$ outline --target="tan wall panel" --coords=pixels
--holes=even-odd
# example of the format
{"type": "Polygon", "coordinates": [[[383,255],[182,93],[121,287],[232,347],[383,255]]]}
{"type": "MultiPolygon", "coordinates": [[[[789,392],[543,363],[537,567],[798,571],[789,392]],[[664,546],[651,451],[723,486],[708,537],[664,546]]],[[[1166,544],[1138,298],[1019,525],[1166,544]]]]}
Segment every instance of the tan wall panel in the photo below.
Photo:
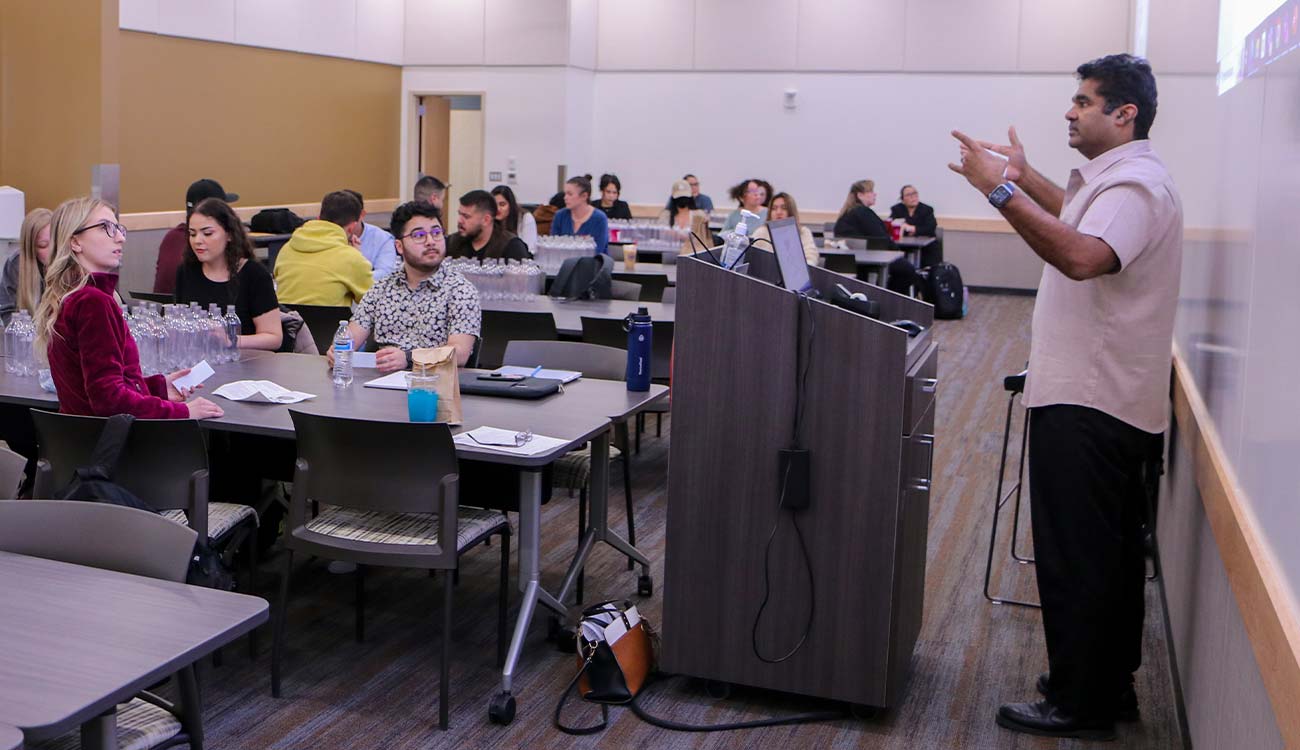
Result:
{"type": "Polygon", "coordinates": [[[121,191],[124,211],[135,212],[181,209],[186,186],[199,177],[212,177],[240,195],[242,205],[278,205],[317,202],[328,191],[350,186],[370,198],[388,198],[398,194],[401,70],[393,66],[125,31],[120,35],[120,121],[121,191]]]}
{"type": "Polygon", "coordinates": [[[0,184],[10,184],[26,192],[27,207],[46,206],[52,208],[66,198],[89,192],[92,166],[113,153],[115,143],[104,144],[103,113],[114,108],[104,103],[102,75],[106,16],[111,15],[116,30],[116,3],[105,0],[68,0],[56,3],[43,0],[4,0],[0,65],[0,150],[0,184]],[[111,13],[104,10],[111,3],[111,13]]]}

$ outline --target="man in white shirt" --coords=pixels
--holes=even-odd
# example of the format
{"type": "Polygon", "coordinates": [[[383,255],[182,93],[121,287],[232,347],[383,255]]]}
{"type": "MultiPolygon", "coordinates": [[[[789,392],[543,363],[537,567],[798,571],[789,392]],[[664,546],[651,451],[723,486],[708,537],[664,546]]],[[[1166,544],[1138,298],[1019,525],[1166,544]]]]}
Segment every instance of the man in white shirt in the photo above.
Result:
{"type": "Polygon", "coordinates": [[[388,231],[365,222],[366,214],[362,193],[347,188],[343,191],[356,197],[362,205],[359,233],[349,239],[352,243],[372,265],[374,281],[378,281],[390,274],[398,268],[398,256],[394,248],[394,238],[388,231]]]}
{"type": "Polygon", "coordinates": [[[1183,218],[1178,190],[1147,138],[1156,110],[1156,84],[1147,61],[1128,55],[1111,55],[1079,66],[1080,82],[1067,116],[1070,145],[1090,160],[1073,171],[1064,190],[1030,167],[1013,127],[1009,146],[998,146],[953,133],[961,142],[961,163],[948,165],[983,193],[1045,263],[1035,307],[1025,404],[1030,408],[1030,487],[1036,568],[1050,670],[1037,685],[1045,700],[1001,706],[996,721],[1007,729],[1046,736],[1112,739],[1115,721],[1138,717],[1132,675],[1140,664],[1144,609],[1144,531],[1149,499],[1147,490],[1168,418],[1172,335],[1180,274],[1183,218]]]}

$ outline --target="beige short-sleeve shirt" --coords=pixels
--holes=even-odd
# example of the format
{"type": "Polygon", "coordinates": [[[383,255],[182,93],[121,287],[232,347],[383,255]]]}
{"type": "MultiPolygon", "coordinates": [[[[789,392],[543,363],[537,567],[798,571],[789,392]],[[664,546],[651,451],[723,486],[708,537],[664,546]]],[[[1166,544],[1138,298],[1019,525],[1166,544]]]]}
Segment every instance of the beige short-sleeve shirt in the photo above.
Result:
{"type": "Polygon", "coordinates": [[[1121,264],[1120,271],[1084,281],[1071,280],[1051,265],[1044,266],[1033,317],[1031,351],[1024,401],[1028,407],[1069,404],[1096,408],[1146,432],[1159,433],[1167,427],[1172,338],[1181,267],[1183,221],[1181,199],[1166,168],[1146,140],[1135,140],[1099,155],[1070,173],[1060,219],[1084,234],[1102,239],[1115,252],[1121,264]]]}

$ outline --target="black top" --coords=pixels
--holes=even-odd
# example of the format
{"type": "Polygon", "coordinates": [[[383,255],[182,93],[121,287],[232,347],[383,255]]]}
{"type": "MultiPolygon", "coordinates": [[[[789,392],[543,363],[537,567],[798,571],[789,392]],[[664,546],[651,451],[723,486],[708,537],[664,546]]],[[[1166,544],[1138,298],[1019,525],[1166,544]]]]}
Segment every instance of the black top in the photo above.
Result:
{"type": "Polygon", "coordinates": [[[213,282],[203,274],[201,264],[187,260],[178,267],[176,275],[175,298],[178,303],[197,302],[205,311],[211,303],[218,303],[224,315],[226,306],[233,303],[241,323],[241,335],[251,335],[256,333],[253,318],[279,308],[272,275],[262,264],[255,260],[247,260],[236,274],[237,288],[237,297],[232,300],[231,282],[213,282]]]}
{"type": "Polygon", "coordinates": [[[871,209],[863,205],[859,204],[838,219],[834,227],[834,234],[836,238],[881,238],[892,241],[889,229],[883,220],[871,209]]]}
{"type": "Polygon", "coordinates": [[[606,208],[602,206],[600,200],[594,200],[590,202],[592,206],[604,212],[609,219],[616,219],[631,220],[632,216],[628,203],[622,200],[616,200],[611,208],[606,208]]]}
{"type": "Polygon", "coordinates": [[[923,203],[918,203],[912,216],[908,215],[907,209],[901,202],[891,206],[891,219],[902,219],[916,228],[916,236],[936,237],[937,222],[933,208],[923,203]]]}
{"type": "Polygon", "coordinates": [[[446,244],[448,257],[459,258],[474,258],[480,260],[488,258],[523,260],[533,258],[527,246],[519,237],[497,224],[493,230],[492,236],[481,250],[475,251],[472,241],[458,233],[448,236],[446,244]]]}

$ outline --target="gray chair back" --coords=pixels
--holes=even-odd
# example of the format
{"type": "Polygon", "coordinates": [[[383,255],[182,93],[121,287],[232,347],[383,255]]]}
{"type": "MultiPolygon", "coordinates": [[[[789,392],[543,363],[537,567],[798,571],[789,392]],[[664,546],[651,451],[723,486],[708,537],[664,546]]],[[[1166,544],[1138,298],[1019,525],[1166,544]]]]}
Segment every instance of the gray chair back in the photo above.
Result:
{"type": "Polygon", "coordinates": [[[622,280],[613,280],[611,283],[611,299],[624,300],[639,300],[641,296],[641,284],[622,280]]]}
{"type": "MultiPolygon", "coordinates": [[[[379,560],[389,556],[394,564],[454,568],[457,551],[458,464],[449,426],[444,423],[381,422],[315,414],[290,409],[299,449],[290,508],[290,531],[284,543],[316,555],[328,548],[294,537],[308,523],[307,503],[320,503],[357,509],[399,513],[437,513],[440,518],[438,550],[432,557],[426,547],[414,545],[409,556],[376,552],[374,559],[356,558],[364,564],[384,564],[379,560]]],[[[330,540],[328,546],[364,554],[376,547],[373,543],[348,540],[330,540]]]]}
{"type": "Polygon", "coordinates": [[[0,447],[0,500],[15,499],[17,495],[24,478],[24,474],[27,461],[25,457],[5,447],[0,447]]]}
{"type": "Polygon", "coordinates": [[[829,222],[823,222],[823,236],[829,238],[834,238],[834,229],[836,222],[831,221],[829,222]]]}
{"type": "Polygon", "coordinates": [[[665,288],[660,301],[665,304],[675,304],[676,300],[676,286],[665,288]]]}
{"type": "Polygon", "coordinates": [[[481,336],[477,362],[477,366],[490,369],[498,368],[503,362],[503,356],[510,341],[529,340],[554,341],[559,337],[553,315],[546,312],[520,312],[484,310],[482,314],[481,336]]]}
{"type": "Polygon", "coordinates": [[[623,281],[638,284],[640,288],[639,301],[660,302],[664,292],[668,285],[668,274],[652,274],[619,272],[612,275],[615,282],[623,281]]]}
{"type": "MultiPolygon", "coordinates": [[[[206,444],[197,420],[137,420],[133,423],[113,478],[113,482],[123,487],[157,510],[181,509],[186,511],[190,527],[207,539],[208,468],[206,444]]],[[[71,482],[77,469],[88,466],[107,418],[70,415],[33,409],[31,413],[39,444],[39,457],[34,497],[54,497],[71,482]]]]}
{"type": "Polygon", "coordinates": [[[577,371],[590,378],[621,381],[625,379],[627,358],[626,351],[617,348],[581,342],[563,341],[512,341],[507,345],[503,364],[530,367],[539,365],[548,369],[561,369],[577,371]]]}
{"type": "MultiPolygon", "coordinates": [[[[582,316],[581,321],[583,342],[617,348],[626,352],[627,346],[627,332],[623,329],[624,321],[619,319],[595,318],[582,316]]],[[[675,328],[674,323],[666,321],[652,321],[652,378],[666,381],[669,376],[673,337],[675,328]]]]}
{"type": "Polygon", "coordinates": [[[300,313],[310,331],[319,354],[325,354],[330,347],[341,320],[350,320],[352,313],[351,308],[346,306],[327,306],[292,304],[287,304],[283,306],[300,313]]]}
{"type": "Polygon", "coordinates": [[[0,500],[0,550],[9,552],[177,582],[184,582],[197,535],[195,531],[153,513],[123,506],[101,503],[59,500],[0,500]]]}

